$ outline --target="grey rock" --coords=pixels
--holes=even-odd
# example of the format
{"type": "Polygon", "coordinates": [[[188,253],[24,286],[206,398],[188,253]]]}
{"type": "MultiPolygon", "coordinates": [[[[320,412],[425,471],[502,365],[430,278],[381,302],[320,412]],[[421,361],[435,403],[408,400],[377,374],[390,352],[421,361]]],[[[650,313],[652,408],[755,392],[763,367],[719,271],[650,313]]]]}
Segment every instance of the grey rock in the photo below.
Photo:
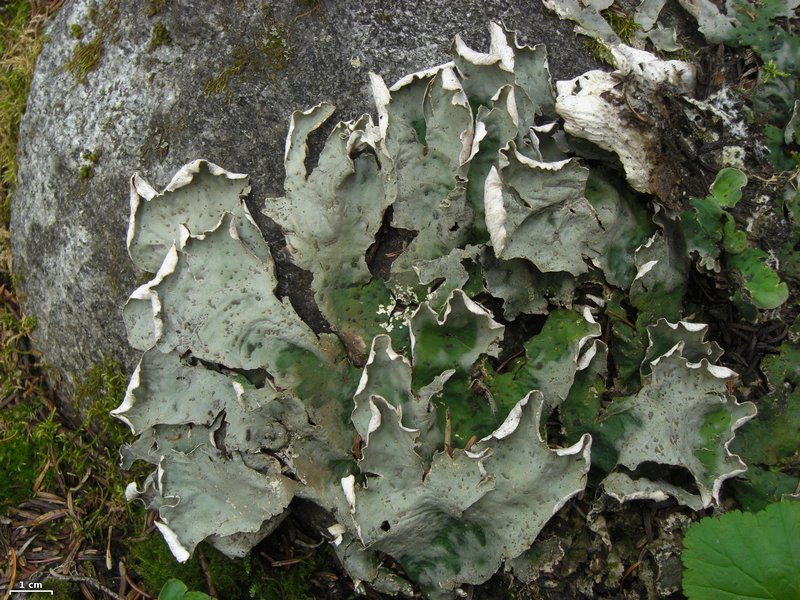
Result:
{"type": "Polygon", "coordinates": [[[203,157],[231,171],[251,174],[250,207],[276,254],[282,294],[288,294],[300,314],[319,330],[326,327],[308,300],[308,277],[288,263],[279,230],[260,213],[265,197],[282,194],[284,141],[291,112],[327,100],[339,106],[338,118],[349,119],[374,110],[368,86],[368,71],[376,71],[390,83],[409,73],[450,60],[447,51],[456,33],[478,51],[488,49],[487,22],[494,20],[519,31],[521,43],[547,43],[553,77],[565,80],[595,66],[571,28],[530,0],[432,0],[413,2],[398,0],[297,0],[217,2],[213,0],[94,0],[68,0],[48,27],[48,40],[39,58],[20,135],[18,190],[13,200],[11,226],[15,270],[21,275],[26,311],[38,318],[35,343],[65,399],[84,372],[99,361],[100,353],[121,360],[130,372],[139,356],[127,346],[120,308],[144,274],[135,272],[125,249],[130,175],[137,171],[160,190],[182,164],[203,157]],[[90,59],[92,42],[98,40],[95,66],[84,75],[67,67],[80,43],[90,59]],[[80,41],[73,36],[76,23],[84,33],[80,41]]]}

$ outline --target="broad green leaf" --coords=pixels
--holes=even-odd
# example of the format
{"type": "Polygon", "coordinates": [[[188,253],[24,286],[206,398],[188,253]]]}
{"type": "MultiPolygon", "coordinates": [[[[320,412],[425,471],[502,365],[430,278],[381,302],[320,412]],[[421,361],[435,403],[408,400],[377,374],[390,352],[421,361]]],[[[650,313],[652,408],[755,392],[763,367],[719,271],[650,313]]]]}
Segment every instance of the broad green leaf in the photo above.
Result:
{"type": "Polygon", "coordinates": [[[769,504],[780,501],[784,496],[796,494],[800,488],[800,476],[792,475],[775,470],[770,470],[751,465],[745,473],[734,479],[730,480],[729,484],[742,508],[749,511],[755,511],[762,510],[769,504]]]}
{"type": "Polygon", "coordinates": [[[746,250],[749,246],[749,242],[747,238],[747,234],[743,231],[737,230],[735,222],[729,214],[723,223],[723,246],[725,251],[730,254],[737,254],[746,250]]]}
{"type": "Polygon", "coordinates": [[[712,271],[719,271],[719,260],[720,251],[719,244],[722,239],[723,217],[724,212],[714,197],[708,197],[704,199],[693,198],[690,202],[694,210],[684,211],[681,215],[681,222],[686,240],[687,251],[697,256],[699,260],[699,266],[712,271]]]}
{"type": "Polygon", "coordinates": [[[684,549],[681,558],[684,565],[683,590],[690,600],[734,600],[739,598],[779,600],[794,600],[800,596],[800,503],[788,501],[769,505],[759,513],[729,512],[718,517],[704,519],[690,527],[684,539],[684,549]]]}
{"type": "Polygon", "coordinates": [[[165,582],[158,596],[158,600],[211,600],[211,597],[204,593],[195,591],[190,592],[185,584],[179,580],[172,578],[165,582]]]}
{"type": "Polygon", "coordinates": [[[735,269],[740,273],[743,284],[749,294],[750,302],[758,309],[767,310],[777,308],[787,300],[789,293],[786,283],[782,282],[776,272],[765,263],[770,258],[767,253],[757,248],[751,248],[738,254],[726,256],[726,262],[727,268],[735,269]]]}
{"type": "Polygon", "coordinates": [[[735,206],[741,198],[742,194],[742,190],[747,184],[747,177],[741,170],[734,168],[723,168],[717,174],[710,188],[711,195],[721,207],[731,208],[735,206]]]}
{"type": "Polygon", "coordinates": [[[798,433],[800,429],[800,344],[787,342],[781,345],[780,354],[768,356],[762,360],[761,368],[767,378],[770,388],[768,393],[756,401],[759,412],[758,417],[744,426],[732,445],[733,451],[739,453],[749,462],[767,465],[780,465],[795,458],[798,450],[798,433]]]}

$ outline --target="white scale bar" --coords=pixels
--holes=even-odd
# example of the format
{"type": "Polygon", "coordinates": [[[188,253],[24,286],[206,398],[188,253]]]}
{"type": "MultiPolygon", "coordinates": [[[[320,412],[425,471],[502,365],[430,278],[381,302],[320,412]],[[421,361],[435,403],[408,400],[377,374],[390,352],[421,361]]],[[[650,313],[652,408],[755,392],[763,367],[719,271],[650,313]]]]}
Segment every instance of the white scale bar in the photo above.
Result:
{"type": "Polygon", "coordinates": [[[13,590],[10,590],[10,593],[44,593],[48,594],[53,595],[53,590],[31,589],[17,589],[13,590]]]}

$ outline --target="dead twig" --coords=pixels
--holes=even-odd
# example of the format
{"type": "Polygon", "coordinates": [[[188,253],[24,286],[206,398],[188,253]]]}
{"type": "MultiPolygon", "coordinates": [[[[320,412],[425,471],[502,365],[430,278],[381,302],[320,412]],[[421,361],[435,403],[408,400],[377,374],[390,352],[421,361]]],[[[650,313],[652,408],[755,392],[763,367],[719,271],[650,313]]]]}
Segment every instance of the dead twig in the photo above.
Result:
{"type": "Polygon", "coordinates": [[[321,3],[322,2],[316,1],[310,10],[308,10],[294,17],[293,22],[297,22],[300,19],[309,16],[320,9],[321,3]]]}
{"type": "Polygon", "coordinates": [[[3,600],[7,600],[10,596],[11,590],[13,589],[16,582],[17,570],[17,558],[16,553],[13,547],[9,548],[10,570],[10,575],[8,587],[6,593],[3,597],[3,600]]]}
{"type": "Polygon", "coordinates": [[[453,456],[453,452],[451,444],[451,420],[450,409],[447,407],[445,415],[444,450],[451,459],[453,456]]]}
{"type": "Polygon", "coordinates": [[[125,580],[130,587],[143,598],[148,600],[152,600],[154,598],[148,594],[140,588],[134,583],[130,577],[129,573],[125,569],[124,576],[125,580]]]}
{"type": "Polygon", "coordinates": [[[84,585],[106,594],[114,600],[125,600],[124,598],[108,588],[94,578],[86,577],[63,575],[53,569],[49,569],[49,575],[54,579],[71,583],[75,583],[84,585]]]}
{"type": "Polygon", "coordinates": [[[198,549],[198,554],[199,562],[205,578],[208,590],[210,596],[214,598],[219,598],[211,576],[208,563],[202,551],[202,549],[198,549]]]}

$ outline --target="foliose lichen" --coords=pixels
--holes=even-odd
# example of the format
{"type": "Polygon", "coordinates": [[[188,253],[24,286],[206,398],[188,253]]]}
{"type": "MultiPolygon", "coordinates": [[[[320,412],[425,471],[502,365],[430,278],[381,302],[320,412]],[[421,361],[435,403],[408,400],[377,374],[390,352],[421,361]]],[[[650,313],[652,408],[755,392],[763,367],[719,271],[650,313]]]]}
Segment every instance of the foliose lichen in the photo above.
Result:
{"type": "Polygon", "coordinates": [[[285,195],[267,200],[263,211],[281,227],[294,263],[313,274],[311,291],[333,334],[312,331],[287,300],[279,298],[272,254],[243,199],[249,191],[247,177],[200,160],[182,167],[162,193],[136,174],[131,181],[130,255],[139,270],[157,274],[134,291],[123,311],[130,344],[144,353],[116,415],[141,437],[122,451],[124,462],[147,460],[157,468],[142,485],[130,484],[127,493],[160,513],[156,523],[177,559],[186,560],[203,539],[232,556],[242,556],[279,524],[294,497],[313,501],[333,515],[328,531],[351,577],[385,591],[411,593],[413,581],[431,598],[451,598],[463,584],[480,583],[528,550],[547,521],[586,485],[590,464],[606,475],[601,487],[617,500],[673,498],[697,510],[719,502],[722,483],[747,467],[728,450],[736,429],[756,413],[752,403],[738,403],[728,391],[737,374],[717,364],[721,349],[705,339],[707,327],[682,314],[681,302],[696,245],[687,243],[679,211],[660,203],[651,175],[658,145],[648,128],[632,122],[625,96],[666,84],[688,96],[695,76],[689,66],[616,45],[627,87],[624,92],[598,71],[552,86],[544,46],[524,47],[503,27],[492,24],[489,53],[474,52],[457,37],[452,46],[453,61],[404,78],[390,87],[371,74],[378,121],[367,115],[335,125],[310,173],[307,138],[335,112],[328,103],[293,113],[285,145],[285,195]],[[376,236],[386,230],[413,232],[403,251],[376,259],[392,262],[386,278],[373,276],[376,236]],[[562,444],[549,439],[542,421],[552,415],[559,420],[562,444]],[[390,555],[403,567],[404,578],[381,565],[380,556],[390,555]],[[688,476],[677,482],[668,477],[674,467],[688,476]],[[623,148],[641,146],[642,151],[627,156],[623,148]],[[597,109],[609,118],[598,126],[597,109]]]}

